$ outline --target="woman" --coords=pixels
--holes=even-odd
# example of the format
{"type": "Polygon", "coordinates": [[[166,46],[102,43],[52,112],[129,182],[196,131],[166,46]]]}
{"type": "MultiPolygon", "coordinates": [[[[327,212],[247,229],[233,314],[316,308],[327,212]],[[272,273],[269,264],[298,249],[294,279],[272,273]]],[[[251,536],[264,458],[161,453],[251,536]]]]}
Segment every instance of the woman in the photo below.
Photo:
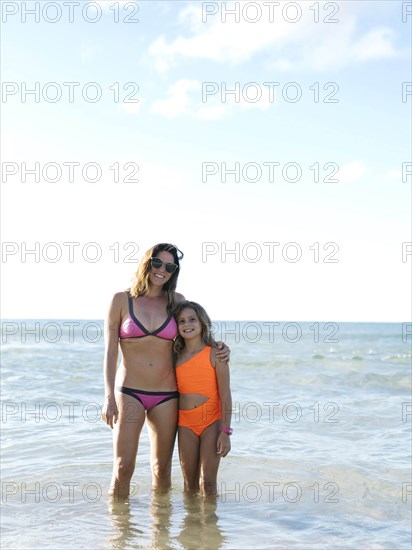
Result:
{"type": "MultiPolygon", "coordinates": [[[[175,291],[183,253],[174,245],[161,243],[148,250],[144,255],[135,274],[129,291],[116,293],[112,299],[105,325],[105,338],[106,344],[104,368],[105,384],[105,402],[101,418],[113,429],[114,460],[113,473],[109,494],[118,498],[126,498],[130,491],[130,481],[134,471],[140,434],[146,417],[149,428],[153,485],[154,489],[167,490],[171,484],[171,464],[177,425],[178,395],[172,357],[173,341],[177,334],[177,326],[172,314],[174,306],[185,298],[175,291]],[[121,349],[123,361],[117,371],[119,343],[121,349]]],[[[229,353],[227,348],[220,353],[220,359],[228,359],[229,353]]]]}

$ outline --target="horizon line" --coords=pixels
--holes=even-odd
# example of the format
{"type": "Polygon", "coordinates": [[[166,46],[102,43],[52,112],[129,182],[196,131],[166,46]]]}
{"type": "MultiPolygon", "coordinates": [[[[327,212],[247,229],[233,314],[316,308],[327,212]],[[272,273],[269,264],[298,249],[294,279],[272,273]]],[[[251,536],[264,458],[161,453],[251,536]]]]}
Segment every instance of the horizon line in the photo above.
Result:
{"type": "MultiPolygon", "coordinates": [[[[286,323],[309,323],[313,322],[324,323],[347,323],[370,324],[408,324],[412,323],[412,320],[406,321],[385,321],[381,320],[377,321],[361,321],[357,320],[345,321],[310,319],[312,320],[290,320],[248,319],[212,319],[212,323],[215,322],[267,322],[275,323],[279,322],[286,323]]],[[[13,317],[0,317],[0,322],[15,321],[23,321],[21,322],[30,321],[96,321],[104,323],[105,319],[89,317],[91,318],[81,317],[74,318],[56,317],[33,317],[29,318],[13,317]]]]}

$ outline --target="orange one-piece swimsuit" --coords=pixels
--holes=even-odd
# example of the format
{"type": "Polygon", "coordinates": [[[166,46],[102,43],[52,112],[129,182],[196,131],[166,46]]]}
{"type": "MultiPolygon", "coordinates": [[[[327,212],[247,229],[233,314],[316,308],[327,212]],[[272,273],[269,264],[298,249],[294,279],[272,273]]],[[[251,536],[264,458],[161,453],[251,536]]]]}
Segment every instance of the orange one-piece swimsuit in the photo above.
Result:
{"type": "Polygon", "coordinates": [[[211,363],[210,357],[211,347],[207,346],[193,357],[180,365],[176,369],[176,375],[179,394],[199,394],[208,397],[207,401],[201,405],[192,409],[185,410],[179,409],[178,421],[178,425],[189,429],[199,436],[203,433],[203,431],[217,420],[221,419],[221,406],[215,369],[211,363]]]}

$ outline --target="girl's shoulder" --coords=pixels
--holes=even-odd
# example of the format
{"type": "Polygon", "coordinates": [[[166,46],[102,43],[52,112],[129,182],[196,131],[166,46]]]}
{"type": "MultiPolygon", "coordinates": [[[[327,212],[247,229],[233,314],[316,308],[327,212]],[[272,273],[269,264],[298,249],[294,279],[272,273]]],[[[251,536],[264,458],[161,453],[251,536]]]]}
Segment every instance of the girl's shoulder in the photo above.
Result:
{"type": "Polygon", "coordinates": [[[202,360],[202,357],[204,353],[209,354],[211,360],[212,360],[210,348],[212,347],[208,345],[206,345],[200,350],[194,354],[193,355],[189,354],[186,354],[183,350],[176,358],[175,363],[175,367],[178,367],[189,361],[198,360],[202,360]]]}
{"type": "Polygon", "coordinates": [[[218,350],[218,349],[217,345],[208,345],[210,346],[206,346],[210,349],[210,361],[213,367],[216,368],[216,364],[220,361],[219,360],[216,355],[218,350]]]}
{"type": "Polygon", "coordinates": [[[214,345],[210,346],[211,350],[210,351],[210,360],[213,367],[215,368],[218,366],[223,366],[228,365],[228,363],[226,359],[222,360],[217,355],[218,352],[221,351],[218,347],[216,343],[214,345]]]}

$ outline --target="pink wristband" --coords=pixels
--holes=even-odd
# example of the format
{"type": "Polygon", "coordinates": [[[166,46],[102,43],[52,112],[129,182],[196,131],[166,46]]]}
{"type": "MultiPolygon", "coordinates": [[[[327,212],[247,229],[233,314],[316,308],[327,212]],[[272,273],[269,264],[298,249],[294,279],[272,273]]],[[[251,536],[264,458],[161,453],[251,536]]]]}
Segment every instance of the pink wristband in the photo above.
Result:
{"type": "Polygon", "coordinates": [[[230,428],[226,428],[224,427],[220,430],[223,432],[229,434],[227,435],[232,435],[233,431],[233,429],[229,427],[230,428]]]}

